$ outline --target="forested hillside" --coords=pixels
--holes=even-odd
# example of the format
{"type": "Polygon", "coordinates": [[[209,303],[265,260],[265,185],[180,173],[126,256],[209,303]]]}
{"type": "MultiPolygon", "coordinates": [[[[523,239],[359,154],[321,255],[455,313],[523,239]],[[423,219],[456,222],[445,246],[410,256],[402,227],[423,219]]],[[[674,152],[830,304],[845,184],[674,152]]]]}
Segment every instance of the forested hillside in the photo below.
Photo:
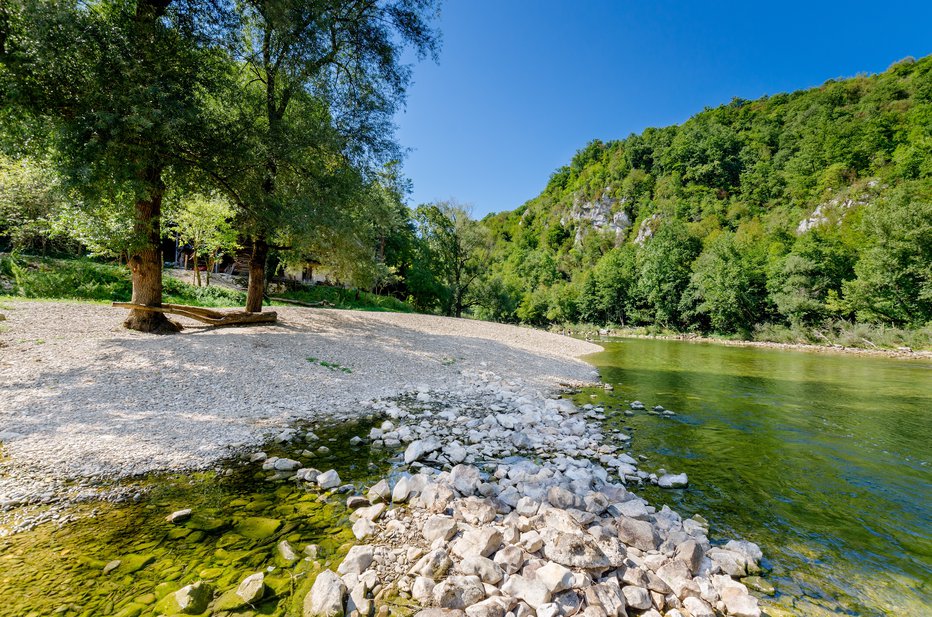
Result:
{"type": "Polygon", "coordinates": [[[618,141],[593,141],[552,174],[543,193],[513,211],[487,216],[482,222],[493,238],[491,271],[480,292],[478,316],[537,325],[579,322],[745,334],[775,325],[810,327],[842,320],[915,327],[932,320],[932,57],[900,61],[881,74],[827,82],[819,88],[731,103],[702,111],[681,125],[651,129],[618,141]]]}

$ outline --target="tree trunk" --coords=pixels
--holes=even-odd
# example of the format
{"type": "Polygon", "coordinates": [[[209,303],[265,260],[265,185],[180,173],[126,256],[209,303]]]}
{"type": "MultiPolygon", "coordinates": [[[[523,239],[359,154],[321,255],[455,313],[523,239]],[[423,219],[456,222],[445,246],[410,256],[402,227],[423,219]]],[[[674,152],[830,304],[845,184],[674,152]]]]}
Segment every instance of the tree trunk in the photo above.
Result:
{"type": "MultiPolygon", "coordinates": [[[[160,307],[162,298],[162,274],[163,264],[160,241],[160,216],[162,193],[160,189],[152,189],[148,199],[136,201],[134,231],[138,245],[133,255],[127,260],[132,273],[132,303],[153,307],[160,307]]],[[[180,324],[170,320],[162,313],[140,310],[132,310],[124,323],[125,328],[144,332],[162,334],[178,332],[181,328],[180,324]]]]}
{"type": "Polygon", "coordinates": [[[201,287],[201,279],[196,247],[193,256],[194,279],[197,287],[201,287]]]}
{"type": "Polygon", "coordinates": [[[265,286],[265,273],[267,257],[269,248],[267,243],[264,238],[256,238],[253,243],[253,252],[250,261],[247,297],[245,310],[248,312],[261,312],[265,286]]]}

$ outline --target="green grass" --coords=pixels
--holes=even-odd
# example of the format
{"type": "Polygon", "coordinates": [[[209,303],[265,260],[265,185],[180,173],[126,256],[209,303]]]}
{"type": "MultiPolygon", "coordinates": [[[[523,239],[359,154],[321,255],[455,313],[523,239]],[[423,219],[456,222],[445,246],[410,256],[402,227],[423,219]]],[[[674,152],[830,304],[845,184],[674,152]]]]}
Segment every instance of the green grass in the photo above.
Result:
{"type": "Polygon", "coordinates": [[[322,367],[327,368],[331,370],[338,370],[342,372],[347,374],[352,373],[352,369],[348,367],[340,365],[341,364],[321,360],[317,358],[313,357],[308,357],[307,360],[310,363],[318,365],[322,367]]]}
{"type": "MultiPolygon", "coordinates": [[[[757,342],[828,346],[840,346],[867,349],[896,349],[904,347],[919,351],[932,350],[932,324],[914,329],[906,329],[878,324],[854,323],[842,320],[838,320],[811,327],[796,327],[769,323],[758,325],[749,336],[734,334],[725,335],[712,333],[701,335],[711,340],[730,341],[747,340],[757,342]]],[[[681,332],[654,325],[638,327],[600,326],[589,324],[566,324],[548,328],[554,332],[564,332],[579,336],[597,336],[600,330],[607,330],[616,336],[654,336],[664,338],[677,338],[685,336],[697,336],[696,332],[681,332]]]]}
{"type": "MultiPolygon", "coordinates": [[[[363,291],[322,285],[299,289],[276,294],[281,297],[308,303],[327,302],[335,308],[376,311],[399,312],[413,312],[413,308],[408,304],[396,298],[389,296],[383,296],[363,291]]],[[[278,303],[272,301],[273,305],[278,303]]]]}
{"type": "MultiPolygon", "coordinates": [[[[7,254],[0,254],[0,297],[7,297],[54,300],[61,299],[97,302],[129,302],[132,294],[131,275],[125,266],[101,262],[86,258],[63,259],[7,254]]],[[[414,311],[409,305],[395,298],[366,292],[326,286],[315,286],[282,293],[283,297],[310,303],[325,301],[337,308],[361,310],[403,312],[414,311]]],[[[163,302],[208,307],[242,307],[245,303],[245,292],[218,286],[198,287],[166,275],[163,279],[163,302]]]]}

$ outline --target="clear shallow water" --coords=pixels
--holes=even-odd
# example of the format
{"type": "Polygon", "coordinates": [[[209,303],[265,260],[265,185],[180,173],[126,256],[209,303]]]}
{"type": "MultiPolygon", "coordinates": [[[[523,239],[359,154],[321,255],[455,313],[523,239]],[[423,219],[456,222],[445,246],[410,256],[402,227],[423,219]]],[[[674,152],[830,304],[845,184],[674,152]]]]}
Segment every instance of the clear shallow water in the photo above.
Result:
{"type": "MultiPolygon", "coordinates": [[[[268,482],[259,465],[230,460],[224,465],[226,473],[213,472],[152,475],[137,482],[148,491],[138,503],[94,503],[77,506],[78,520],[60,527],[50,524],[0,540],[0,617],[37,617],[60,615],[64,617],[146,617],[172,612],[163,606],[163,599],[184,585],[203,580],[227,598],[246,576],[263,570],[267,591],[260,603],[231,612],[218,609],[207,613],[221,617],[302,615],[301,603],[319,569],[339,561],[355,540],[350,530],[344,494],[320,501],[319,494],[290,481],[268,482]],[[318,562],[282,563],[276,545],[286,539],[299,554],[306,544],[319,544],[318,562]],[[196,514],[186,522],[175,526],[165,521],[165,515],[182,508],[192,508],[196,514]],[[109,572],[106,565],[116,559],[122,563],[109,572]]],[[[313,427],[321,439],[309,447],[328,445],[332,452],[310,458],[295,454],[310,444],[269,444],[268,454],[295,457],[314,467],[337,470],[342,480],[362,487],[389,473],[392,451],[346,446],[351,436],[368,433],[371,421],[313,427]]]]}
{"type": "Polygon", "coordinates": [[[626,340],[606,343],[606,351],[587,358],[615,388],[614,392],[588,391],[580,397],[606,404],[610,426],[633,431],[632,452],[649,456],[641,469],[688,473],[691,485],[685,490],[642,489],[640,493],[656,504],[666,503],[686,516],[699,512],[712,522],[712,537],[740,537],[760,543],[771,571],[767,578],[777,587],[777,596],[769,601],[774,615],[787,608],[794,614],[932,615],[932,363],[845,355],[823,354],[657,340],[626,340]],[[633,399],[674,410],[678,415],[667,419],[641,411],[631,418],[621,413],[633,399]]]}

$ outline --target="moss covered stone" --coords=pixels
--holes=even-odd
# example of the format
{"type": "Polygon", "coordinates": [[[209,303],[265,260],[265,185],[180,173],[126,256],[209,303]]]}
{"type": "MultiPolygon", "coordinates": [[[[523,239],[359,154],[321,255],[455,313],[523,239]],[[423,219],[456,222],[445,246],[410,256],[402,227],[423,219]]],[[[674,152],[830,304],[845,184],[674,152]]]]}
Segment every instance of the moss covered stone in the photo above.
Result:
{"type": "Polygon", "coordinates": [[[151,554],[128,554],[120,557],[120,565],[116,568],[116,572],[122,575],[133,574],[144,568],[155,560],[155,556],[151,554]]]}
{"type": "Polygon", "coordinates": [[[234,526],[234,530],[240,535],[247,538],[255,540],[265,540],[272,537],[282,526],[282,521],[278,519],[267,518],[263,517],[247,517],[237,522],[234,526]]]}

